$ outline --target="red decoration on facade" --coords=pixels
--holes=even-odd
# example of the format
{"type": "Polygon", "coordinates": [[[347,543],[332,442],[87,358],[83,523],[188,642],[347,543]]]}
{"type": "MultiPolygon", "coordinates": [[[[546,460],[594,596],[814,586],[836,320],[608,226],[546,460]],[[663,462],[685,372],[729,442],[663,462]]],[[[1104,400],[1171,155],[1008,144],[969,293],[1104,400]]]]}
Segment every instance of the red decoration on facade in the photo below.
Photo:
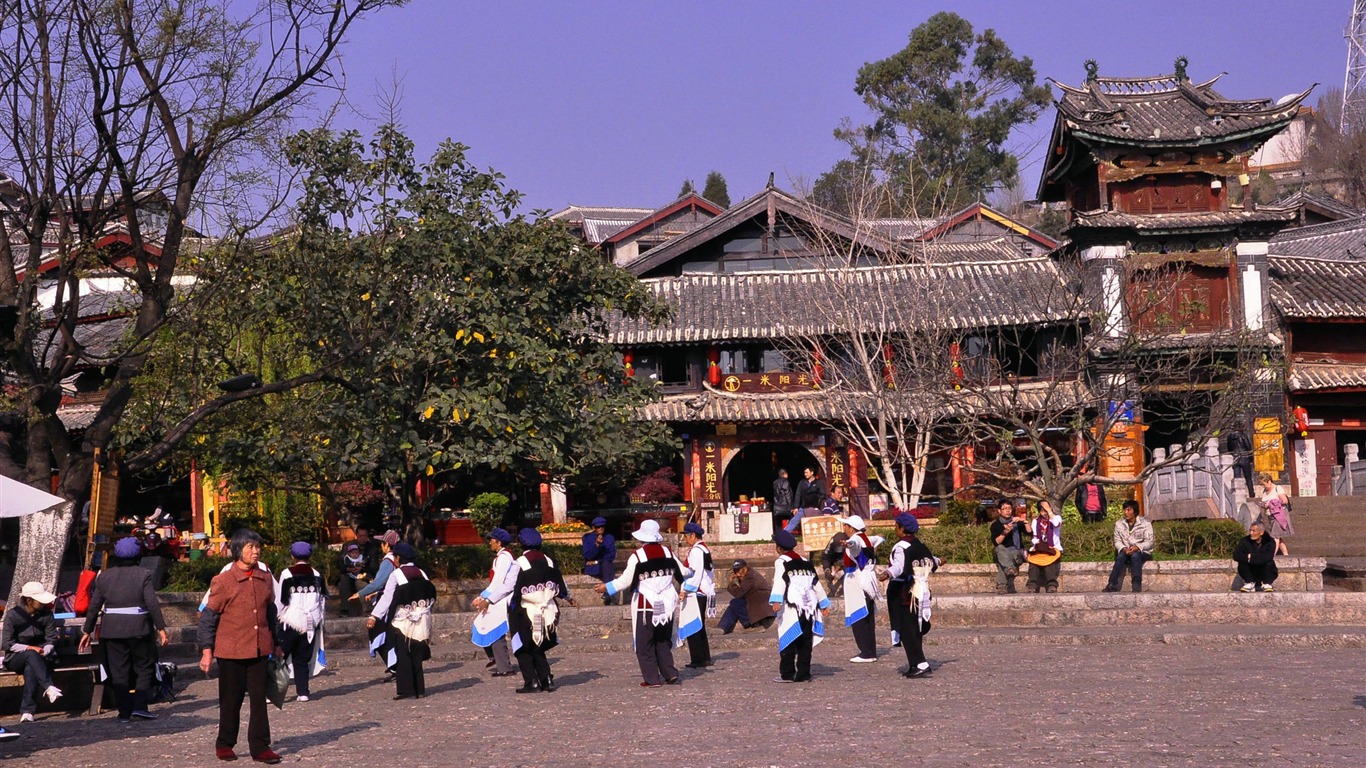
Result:
{"type": "Polygon", "coordinates": [[[824,367],[824,358],[821,350],[818,346],[814,351],[813,356],[813,365],[812,376],[817,388],[823,383],[824,367]]]}
{"type": "Polygon", "coordinates": [[[630,350],[623,353],[623,359],[625,372],[625,376],[628,378],[634,377],[635,371],[633,365],[633,354],[630,350]]]}
{"type": "Polygon", "coordinates": [[[950,344],[949,350],[951,359],[951,367],[953,379],[953,386],[955,390],[961,389],[961,382],[965,379],[963,368],[961,362],[961,353],[960,346],[956,341],[950,344]]]}
{"type": "Polygon", "coordinates": [[[882,370],[885,386],[889,389],[895,389],[895,369],[893,364],[894,354],[894,347],[889,343],[884,345],[882,352],[883,358],[883,363],[882,370]]]}
{"type": "Polygon", "coordinates": [[[1297,406],[1292,411],[1295,421],[1295,430],[1302,439],[1308,437],[1308,417],[1307,410],[1302,406],[1297,406]]]}
{"type": "Polygon", "coordinates": [[[720,349],[714,346],[708,349],[708,372],[707,376],[708,382],[711,386],[716,386],[720,385],[722,377],[719,365],[720,355],[720,349]]]}

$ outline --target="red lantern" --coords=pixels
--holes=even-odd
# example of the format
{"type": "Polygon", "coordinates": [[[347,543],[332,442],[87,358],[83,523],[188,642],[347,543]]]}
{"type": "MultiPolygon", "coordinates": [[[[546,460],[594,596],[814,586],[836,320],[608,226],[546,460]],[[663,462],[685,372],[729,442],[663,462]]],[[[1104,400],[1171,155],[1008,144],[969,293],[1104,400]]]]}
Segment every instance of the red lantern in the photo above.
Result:
{"type": "Polygon", "coordinates": [[[818,387],[823,383],[824,367],[824,358],[821,350],[818,346],[813,353],[813,365],[812,376],[815,386],[818,387]]]}
{"type": "Polygon", "coordinates": [[[708,383],[712,386],[719,386],[721,382],[721,371],[719,366],[720,354],[720,349],[714,346],[708,349],[708,383]]]}
{"type": "Polygon", "coordinates": [[[951,360],[951,368],[953,381],[953,385],[955,390],[961,389],[961,383],[965,377],[961,361],[960,345],[956,342],[952,342],[949,349],[951,360]]]}
{"type": "Polygon", "coordinates": [[[630,350],[623,353],[623,359],[625,372],[625,376],[628,378],[634,377],[633,354],[630,350]]]}
{"type": "Polygon", "coordinates": [[[1308,417],[1307,410],[1302,406],[1297,406],[1292,411],[1295,421],[1295,430],[1302,439],[1308,437],[1308,417]]]}
{"type": "Polygon", "coordinates": [[[882,352],[883,354],[883,369],[882,371],[885,384],[888,389],[895,389],[895,371],[893,363],[894,355],[894,347],[889,343],[884,345],[882,352]]]}

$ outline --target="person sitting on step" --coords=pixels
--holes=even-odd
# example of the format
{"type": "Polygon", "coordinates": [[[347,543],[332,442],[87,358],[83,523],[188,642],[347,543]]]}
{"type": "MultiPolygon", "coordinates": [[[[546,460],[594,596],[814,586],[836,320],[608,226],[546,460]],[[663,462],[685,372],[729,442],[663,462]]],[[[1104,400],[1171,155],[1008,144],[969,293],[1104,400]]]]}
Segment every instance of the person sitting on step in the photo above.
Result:
{"type": "Polygon", "coordinates": [[[1255,522],[1250,526],[1249,535],[1240,540],[1235,547],[1233,558],[1237,566],[1239,578],[1244,582],[1241,588],[1242,593],[1256,591],[1269,592],[1273,591],[1273,583],[1279,575],[1274,560],[1278,543],[1270,536],[1266,534],[1262,523],[1255,522]]]}

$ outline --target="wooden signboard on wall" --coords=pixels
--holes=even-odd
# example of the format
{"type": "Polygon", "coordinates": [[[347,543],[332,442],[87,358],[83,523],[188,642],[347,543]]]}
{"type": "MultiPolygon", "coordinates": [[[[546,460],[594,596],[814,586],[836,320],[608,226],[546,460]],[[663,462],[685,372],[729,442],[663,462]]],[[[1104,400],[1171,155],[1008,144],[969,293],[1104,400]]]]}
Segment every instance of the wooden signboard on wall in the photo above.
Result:
{"type": "Polygon", "coordinates": [[[94,457],[87,543],[85,559],[86,568],[90,567],[100,536],[104,544],[98,545],[102,550],[109,547],[117,514],[117,504],[119,492],[119,476],[117,466],[113,461],[107,462],[107,466],[102,466],[101,456],[98,449],[94,457]]]}

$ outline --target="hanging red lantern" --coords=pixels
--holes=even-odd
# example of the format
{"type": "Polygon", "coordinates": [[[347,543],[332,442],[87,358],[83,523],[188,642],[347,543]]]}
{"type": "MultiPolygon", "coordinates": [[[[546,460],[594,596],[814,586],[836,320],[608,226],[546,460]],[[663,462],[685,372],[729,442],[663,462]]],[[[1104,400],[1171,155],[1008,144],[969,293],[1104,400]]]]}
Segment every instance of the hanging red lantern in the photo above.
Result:
{"type": "Polygon", "coordinates": [[[1301,438],[1308,438],[1308,417],[1307,410],[1302,406],[1297,406],[1292,411],[1295,421],[1295,430],[1301,438]]]}
{"type": "Polygon", "coordinates": [[[625,376],[628,378],[634,377],[635,371],[633,365],[633,354],[630,350],[623,353],[623,360],[625,372],[625,376]]]}
{"type": "Polygon", "coordinates": [[[708,372],[707,376],[708,382],[711,386],[719,386],[721,382],[721,372],[719,364],[720,356],[720,349],[714,346],[708,349],[708,372]]]}
{"type": "Polygon", "coordinates": [[[953,382],[953,386],[955,390],[961,389],[961,383],[965,377],[964,371],[961,362],[961,357],[960,346],[956,341],[950,344],[949,350],[951,361],[951,367],[953,382]]]}
{"type": "Polygon", "coordinates": [[[882,371],[885,385],[888,389],[895,389],[895,371],[893,363],[894,355],[894,347],[889,343],[884,345],[882,352],[883,358],[883,367],[882,371]]]}
{"type": "Polygon", "coordinates": [[[813,362],[812,377],[816,388],[820,387],[823,382],[824,370],[825,370],[823,353],[820,347],[815,347],[813,354],[813,362]]]}

